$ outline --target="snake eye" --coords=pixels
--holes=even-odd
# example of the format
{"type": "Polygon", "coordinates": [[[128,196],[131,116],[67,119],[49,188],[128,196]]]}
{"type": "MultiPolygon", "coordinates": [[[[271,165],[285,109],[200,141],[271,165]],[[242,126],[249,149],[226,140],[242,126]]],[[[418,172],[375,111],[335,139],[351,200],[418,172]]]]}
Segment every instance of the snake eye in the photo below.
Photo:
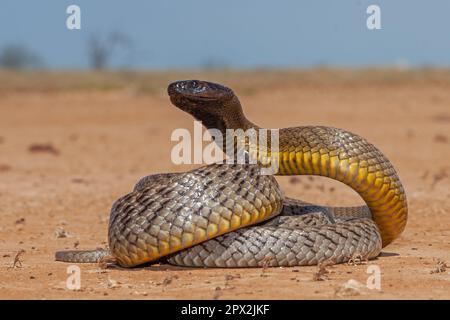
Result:
{"type": "Polygon", "coordinates": [[[203,93],[206,89],[207,88],[204,84],[203,82],[196,80],[191,80],[188,82],[186,87],[191,90],[191,92],[195,94],[199,94],[203,93]]]}

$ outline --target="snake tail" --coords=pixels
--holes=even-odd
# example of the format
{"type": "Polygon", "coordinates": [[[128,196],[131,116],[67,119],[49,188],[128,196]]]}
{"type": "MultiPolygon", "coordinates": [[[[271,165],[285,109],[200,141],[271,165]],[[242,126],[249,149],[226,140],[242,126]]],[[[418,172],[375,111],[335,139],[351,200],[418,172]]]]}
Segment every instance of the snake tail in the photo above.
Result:
{"type": "Polygon", "coordinates": [[[55,260],[57,261],[77,263],[96,263],[101,261],[104,257],[110,256],[110,251],[107,249],[103,249],[100,248],[92,250],[75,250],[57,251],[55,254],[55,260]]]}

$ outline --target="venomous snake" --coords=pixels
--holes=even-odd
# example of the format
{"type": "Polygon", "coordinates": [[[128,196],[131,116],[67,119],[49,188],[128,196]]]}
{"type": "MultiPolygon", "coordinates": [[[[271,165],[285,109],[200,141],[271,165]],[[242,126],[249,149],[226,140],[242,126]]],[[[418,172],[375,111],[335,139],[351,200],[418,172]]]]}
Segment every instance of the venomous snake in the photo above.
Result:
{"type": "MultiPolygon", "coordinates": [[[[58,251],[55,255],[56,260],[70,262],[97,262],[111,256],[120,266],[129,267],[160,261],[183,266],[224,267],[247,267],[313,265],[328,260],[338,263],[346,262],[357,255],[369,259],[378,256],[382,248],[399,236],[405,227],[407,219],[407,205],[406,196],[396,171],[386,157],[374,146],[359,136],[341,129],[319,126],[304,126],[279,129],[279,150],[269,150],[278,162],[278,175],[320,175],[340,181],[349,186],[361,196],[367,205],[358,207],[323,207],[284,197],[273,175],[262,175],[260,164],[211,164],[187,172],[150,175],[140,180],[132,192],[118,199],[112,206],[109,223],[109,249],[58,251]]],[[[216,129],[225,135],[227,129],[256,129],[260,128],[245,118],[240,102],[231,89],[215,83],[195,80],[173,82],[169,85],[168,92],[172,103],[198,120],[209,130],[216,129]]],[[[219,144],[225,152],[227,146],[219,144]]]]}

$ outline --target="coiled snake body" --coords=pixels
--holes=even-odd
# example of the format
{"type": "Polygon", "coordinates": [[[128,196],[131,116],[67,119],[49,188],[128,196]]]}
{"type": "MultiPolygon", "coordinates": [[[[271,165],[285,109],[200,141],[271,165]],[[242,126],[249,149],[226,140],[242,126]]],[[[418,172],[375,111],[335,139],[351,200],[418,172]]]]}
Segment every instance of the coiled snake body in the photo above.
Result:
{"type": "MultiPolygon", "coordinates": [[[[382,248],[394,240],[404,229],[407,219],[407,206],[405,193],[394,168],[384,155],[371,144],[359,136],[340,129],[318,126],[279,129],[279,149],[275,155],[279,165],[278,175],[321,175],[340,181],[351,187],[363,198],[368,206],[354,207],[323,207],[284,197],[273,175],[261,175],[259,164],[213,164],[183,173],[156,174],[141,179],[132,192],[117,200],[112,207],[109,224],[109,248],[83,251],[58,251],[55,260],[71,262],[96,262],[110,255],[122,266],[129,267],[165,259],[170,263],[183,266],[238,267],[312,265],[328,259],[336,263],[345,262],[357,255],[369,259],[378,256],[382,248]]],[[[221,85],[203,81],[189,80],[172,83],[168,90],[172,103],[202,122],[209,129],[217,129],[225,135],[226,129],[243,129],[258,128],[245,117],[238,99],[232,90],[221,85]]]]}

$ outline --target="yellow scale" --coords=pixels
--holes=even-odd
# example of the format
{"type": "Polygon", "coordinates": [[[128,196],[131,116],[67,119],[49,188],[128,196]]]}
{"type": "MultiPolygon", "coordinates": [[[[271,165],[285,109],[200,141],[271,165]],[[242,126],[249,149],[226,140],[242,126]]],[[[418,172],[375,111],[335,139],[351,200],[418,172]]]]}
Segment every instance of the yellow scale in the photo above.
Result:
{"type": "Polygon", "coordinates": [[[293,152],[280,152],[274,155],[274,160],[279,159],[279,168],[278,175],[319,175],[335,179],[349,186],[357,192],[367,204],[372,214],[374,220],[378,225],[382,239],[383,247],[387,245],[395,239],[403,230],[406,224],[406,199],[404,193],[400,188],[398,182],[385,175],[380,167],[377,171],[370,172],[368,163],[364,160],[357,162],[356,159],[344,159],[340,160],[338,155],[329,155],[333,153],[323,149],[312,149],[305,152],[301,151],[293,152]]]}

